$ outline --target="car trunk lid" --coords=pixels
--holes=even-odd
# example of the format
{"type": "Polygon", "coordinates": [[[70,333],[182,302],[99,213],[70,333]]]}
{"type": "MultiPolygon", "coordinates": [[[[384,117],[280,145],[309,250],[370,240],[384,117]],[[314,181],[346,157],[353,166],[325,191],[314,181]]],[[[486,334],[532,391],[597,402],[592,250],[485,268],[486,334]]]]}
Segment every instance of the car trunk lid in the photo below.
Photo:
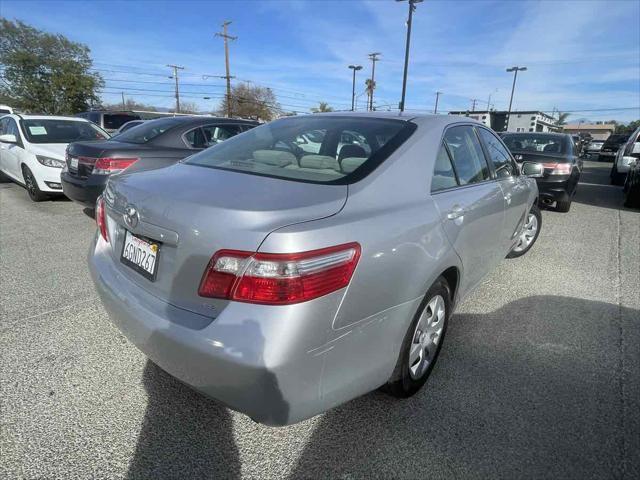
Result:
{"type": "Polygon", "coordinates": [[[129,174],[125,173],[112,177],[105,191],[112,256],[123,274],[149,292],[175,306],[213,317],[228,301],[198,296],[198,288],[206,266],[215,252],[221,249],[256,251],[266,236],[275,229],[288,225],[331,216],[342,209],[347,197],[347,187],[343,185],[324,185],[283,180],[267,177],[190,165],[180,163],[162,168],[129,174]],[[153,282],[120,261],[126,230],[160,244],[156,277],[153,282]],[[124,220],[127,207],[132,207],[137,211],[138,225],[133,227],[124,220]]]}
{"type": "Polygon", "coordinates": [[[147,149],[146,145],[118,142],[110,140],[98,141],[76,142],[69,145],[66,154],[66,161],[68,170],[70,175],[78,178],[85,179],[91,174],[98,158],[102,158],[111,156],[124,157],[136,156],[136,151],[147,149]],[[77,168],[74,168],[75,163],[73,159],[77,159],[77,168]]]}

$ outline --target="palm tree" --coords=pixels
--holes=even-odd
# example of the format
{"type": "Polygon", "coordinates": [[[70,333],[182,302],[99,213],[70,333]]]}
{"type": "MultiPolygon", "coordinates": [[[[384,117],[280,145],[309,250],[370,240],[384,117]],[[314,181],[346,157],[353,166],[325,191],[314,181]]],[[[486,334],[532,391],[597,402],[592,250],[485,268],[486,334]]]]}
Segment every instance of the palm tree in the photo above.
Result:
{"type": "Polygon", "coordinates": [[[557,124],[560,125],[564,125],[566,124],[566,120],[570,114],[571,113],[561,113],[559,112],[558,120],[557,124]]]}
{"type": "Polygon", "coordinates": [[[314,113],[328,112],[332,112],[333,108],[326,102],[319,102],[319,106],[317,107],[312,107],[311,110],[314,113]]]}

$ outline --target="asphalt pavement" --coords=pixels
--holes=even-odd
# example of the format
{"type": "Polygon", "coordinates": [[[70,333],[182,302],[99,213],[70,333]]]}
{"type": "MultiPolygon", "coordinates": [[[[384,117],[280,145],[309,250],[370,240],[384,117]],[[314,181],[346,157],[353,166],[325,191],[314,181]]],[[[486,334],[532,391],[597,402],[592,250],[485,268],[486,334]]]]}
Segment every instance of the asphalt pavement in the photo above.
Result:
{"type": "Polygon", "coordinates": [[[504,260],[452,317],[439,361],[425,388],[413,398],[398,401],[376,391],[307,421],[285,428],[264,427],[194,392],[150,363],[111,325],[93,289],[86,265],[87,249],[96,224],[77,205],[63,199],[33,204],[22,187],[9,183],[0,183],[0,478],[92,479],[103,478],[329,478],[352,479],[391,478],[630,478],[640,478],[640,211],[623,209],[621,188],[608,186],[608,163],[586,162],[581,184],[569,214],[544,210],[542,231],[536,246],[521,259],[504,260]]]}

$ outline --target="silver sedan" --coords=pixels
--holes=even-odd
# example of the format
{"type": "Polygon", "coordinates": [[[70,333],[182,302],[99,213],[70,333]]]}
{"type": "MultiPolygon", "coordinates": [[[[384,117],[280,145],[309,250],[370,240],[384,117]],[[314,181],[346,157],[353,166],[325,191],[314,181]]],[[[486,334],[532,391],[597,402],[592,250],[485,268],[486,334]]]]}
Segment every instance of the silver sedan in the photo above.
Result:
{"type": "Polygon", "coordinates": [[[540,165],[524,163],[520,169],[500,139],[481,124],[460,117],[333,113],[281,119],[251,130],[169,167],[124,172],[111,178],[95,209],[98,229],[88,257],[93,280],[113,323],[156,364],[187,384],[262,423],[279,426],[298,422],[382,386],[392,395],[406,398],[421,389],[435,365],[453,310],[502,258],[522,256],[533,246],[542,227],[534,176],[542,174],[540,165]],[[310,134],[319,142],[318,153],[310,153],[302,147],[310,134]]]}

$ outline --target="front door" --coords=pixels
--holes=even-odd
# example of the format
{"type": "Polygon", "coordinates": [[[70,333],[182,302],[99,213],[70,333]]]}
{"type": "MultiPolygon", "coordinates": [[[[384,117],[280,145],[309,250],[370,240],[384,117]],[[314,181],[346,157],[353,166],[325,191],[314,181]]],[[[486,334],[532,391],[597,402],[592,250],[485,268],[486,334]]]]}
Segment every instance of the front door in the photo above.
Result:
{"type": "Polygon", "coordinates": [[[476,286],[483,278],[503,257],[499,247],[504,227],[504,196],[499,184],[492,178],[478,138],[472,126],[461,125],[450,128],[445,132],[444,141],[437,159],[432,184],[432,197],[439,211],[445,233],[461,260],[464,269],[459,289],[461,297],[476,286]]]}
{"type": "Polygon", "coordinates": [[[503,193],[505,202],[505,219],[502,240],[503,249],[505,257],[516,243],[522,226],[526,219],[528,211],[528,200],[529,192],[524,177],[520,177],[517,165],[506,148],[494,133],[484,128],[479,127],[478,132],[484,146],[489,161],[503,193]]]}

